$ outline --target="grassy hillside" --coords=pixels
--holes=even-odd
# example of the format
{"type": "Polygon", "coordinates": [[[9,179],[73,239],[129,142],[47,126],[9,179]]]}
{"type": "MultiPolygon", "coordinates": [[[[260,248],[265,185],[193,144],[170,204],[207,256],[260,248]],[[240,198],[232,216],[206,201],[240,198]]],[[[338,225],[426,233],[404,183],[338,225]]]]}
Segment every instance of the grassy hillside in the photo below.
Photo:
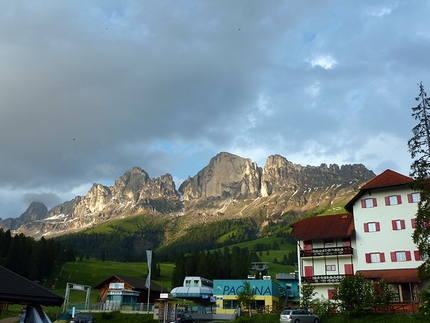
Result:
{"type": "MultiPolygon", "coordinates": [[[[104,261],[92,258],[90,259],[80,258],[76,262],[66,262],[63,267],[56,270],[53,276],[40,283],[49,288],[55,287],[54,291],[64,297],[67,282],[85,285],[93,287],[109,277],[116,274],[146,279],[148,268],[146,262],[128,262],[104,261]]],[[[230,247],[237,246],[241,248],[247,248],[250,250],[254,250],[255,245],[262,244],[272,245],[276,241],[281,249],[256,252],[262,262],[269,262],[269,274],[274,278],[277,273],[289,273],[294,271],[295,267],[272,263],[275,257],[280,262],[285,255],[296,249],[297,246],[284,242],[282,237],[266,237],[229,246],[230,247]]],[[[174,267],[174,263],[160,263],[161,275],[155,282],[169,290],[175,286],[171,286],[171,282],[172,272],[174,267]]],[[[77,291],[71,291],[70,302],[79,302],[84,301],[85,297],[84,293],[77,291]]],[[[91,290],[91,302],[97,302],[98,290],[91,290]]]]}
{"type": "MultiPolygon", "coordinates": [[[[55,292],[64,297],[67,282],[91,286],[92,287],[100,283],[111,276],[116,274],[146,279],[148,271],[147,263],[136,262],[124,263],[126,262],[104,261],[93,259],[84,259],[79,261],[65,263],[62,269],[52,277],[45,282],[46,287],[55,285],[55,292]]],[[[171,288],[170,281],[174,264],[160,264],[161,272],[161,278],[154,282],[166,288],[171,288]]],[[[77,291],[71,291],[70,302],[81,302],[85,301],[85,296],[83,292],[77,291]]],[[[97,302],[99,290],[91,289],[91,302],[97,302]]]]}
{"type": "Polygon", "coordinates": [[[265,238],[261,238],[250,241],[240,243],[229,246],[229,248],[236,246],[240,248],[247,248],[250,250],[255,250],[255,246],[261,244],[273,245],[275,241],[279,244],[280,248],[279,250],[272,250],[257,252],[257,256],[261,259],[262,262],[268,262],[269,270],[269,276],[270,274],[274,280],[276,273],[290,273],[295,271],[297,269],[293,266],[289,266],[280,264],[275,264],[274,261],[275,257],[280,263],[283,259],[285,254],[287,257],[289,253],[296,250],[296,245],[287,242],[281,237],[267,237],[265,238]]]}

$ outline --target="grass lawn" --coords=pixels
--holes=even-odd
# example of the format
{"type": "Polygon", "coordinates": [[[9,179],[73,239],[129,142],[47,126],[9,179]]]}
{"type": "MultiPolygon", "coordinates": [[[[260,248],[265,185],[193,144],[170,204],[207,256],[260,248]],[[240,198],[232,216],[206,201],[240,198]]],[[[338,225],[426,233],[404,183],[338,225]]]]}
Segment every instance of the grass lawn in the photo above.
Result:
{"type": "MultiPolygon", "coordinates": [[[[65,293],[67,282],[94,287],[106,279],[115,274],[146,279],[148,272],[148,267],[146,263],[138,262],[129,262],[129,263],[110,261],[103,261],[95,259],[85,259],[74,262],[68,262],[52,277],[42,284],[51,288],[55,285],[55,290],[52,290],[63,297],[65,293]]],[[[170,283],[174,264],[166,264],[160,263],[161,277],[154,282],[166,288],[171,288],[170,283]]],[[[85,302],[85,292],[73,290],[70,293],[69,302],[85,302]]],[[[91,289],[91,302],[96,302],[100,291],[91,289]]]]}

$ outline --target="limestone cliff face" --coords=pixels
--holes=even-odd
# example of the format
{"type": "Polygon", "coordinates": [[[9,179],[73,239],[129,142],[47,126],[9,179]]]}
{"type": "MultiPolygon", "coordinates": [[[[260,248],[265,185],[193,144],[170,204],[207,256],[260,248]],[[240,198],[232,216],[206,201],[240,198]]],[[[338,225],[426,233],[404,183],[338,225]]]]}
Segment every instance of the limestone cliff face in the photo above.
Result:
{"type": "Polygon", "coordinates": [[[127,216],[144,211],[163,214],[180,211],[182,206],[171,175],[167,174],[157,178],[150,178],[148,174],[139,168],[135,167],[116,180],[114,185],[110,187],[95,183],[85,196],[76,198],[55,207],[38,217],[28,218],[27,213],[22,214],[19,226],[8,227],[0,220],[0,226],[37,237],[44,235],[57,235],[77,231],[96,226],[102,223],[120,217],[127,216]],[[25,215],[25,222],[21,219],[25,215]]]}
{"type": "Polygon", "coordinates": [[[261,173],[261,169],[253,161],[225,152],[223,152],[212,158],[208,166],[199,171],[197,175],[192,178],[188,178],[180,187],[179,190],[185,200],[214,197],[231,198],[241,199],[250,197],[253,198],[259,197],[261,173]]]}
{"type": "Polygon", "coordinates": [[[369,179],[373,177],[374,173],[368,170],[365,166],[360,164],[352,165],[345,165],[340,168],[335,164],[328,166],[322,163],[319,167],[311,166],[304,167],[298,164],[294,164],[283,157],[279,155],[273,155],[268,157],[266,164],[263,169],[261,185],[261,196],[266,197],[275,194],[290,193],[295,192],[300,189],[308,189],[327,188],[334,185],[344,185],[350,183],[355,183],[364,179],[369,179]]]}
{"type": "Polygon", "coordinates": [[[0,220],[0,227],[38,238],[42,236],[54,236],[83,230],[122,217],[134,215],[139,213],[162,217],[184,217],[180,222],[186,227],[220,219],[234,218],[248,216],[257,216],[266,222],[275,221],[283,214],[290,213],[298,215],[317,209],[328,209],[337,203],[341,203],[354,195],[359,186],[376,175],[362,165],[339,165],[302,166],[291,162],[279,155],[269,156],[263,169],[249,159],[240,157],[223,151],[211,159],[207,166],[181,184],[177,193],[172,176],[168,174],[153,179],[144,171],[137,167],[127,171],[110,186],[95,183],[85,196],[78,196],[49,210],[43,204],[35,202],[18,218],[0,220]]]}

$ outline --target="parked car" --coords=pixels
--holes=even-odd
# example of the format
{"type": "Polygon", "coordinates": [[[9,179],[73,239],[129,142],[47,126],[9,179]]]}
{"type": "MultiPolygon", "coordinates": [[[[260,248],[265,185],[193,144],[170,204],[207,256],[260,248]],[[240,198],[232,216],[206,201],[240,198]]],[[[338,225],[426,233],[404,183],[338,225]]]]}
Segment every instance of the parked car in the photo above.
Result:
{"type": "Polygon", "coordinates": [[[78,313],[80,314],[75,315],[75,317],[70,320],[69,323],[95,323],[96,319],[93,314],[78,313]]]}
{"type": "Polygon", "coordinates": [[[195,323],[195,321],[191,315],[187,313],[178,313],[176,319],[174,322],[170,322],[173,323],[195,323]]]}
{"type": "Polygon", "coordinates": [[[301,309],[289,309],[287,310],[283,310],[280,315],[280,323],[319,323],[320,321],[319,317],[318,316],[311,313],[307,310],[301,309]]]}

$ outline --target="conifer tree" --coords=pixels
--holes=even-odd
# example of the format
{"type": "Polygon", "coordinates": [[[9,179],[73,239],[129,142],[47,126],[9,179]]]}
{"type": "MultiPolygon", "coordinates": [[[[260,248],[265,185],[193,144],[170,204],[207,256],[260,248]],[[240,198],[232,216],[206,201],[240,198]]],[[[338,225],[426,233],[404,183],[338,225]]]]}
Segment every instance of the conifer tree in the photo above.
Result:
{"type": "Polygon", "coordinates": [[[412,108],[412,117],[419,122],[412,130],[413,136],[408,142],[409,151],[413,160],[410,174],[414,180],[414,189],[420,192],[420,199],[416,216],[416,226],[413,235],[413,239],[418,248],[420,255],[425,261],[419,268],[420,275],[422,278],[430,276],[430,261],[428,256],[430,255],[430,161],[430,100],[427,96],[422,81],[419,85],[420,92],[416,99],[418,105],[412,108]]]}

